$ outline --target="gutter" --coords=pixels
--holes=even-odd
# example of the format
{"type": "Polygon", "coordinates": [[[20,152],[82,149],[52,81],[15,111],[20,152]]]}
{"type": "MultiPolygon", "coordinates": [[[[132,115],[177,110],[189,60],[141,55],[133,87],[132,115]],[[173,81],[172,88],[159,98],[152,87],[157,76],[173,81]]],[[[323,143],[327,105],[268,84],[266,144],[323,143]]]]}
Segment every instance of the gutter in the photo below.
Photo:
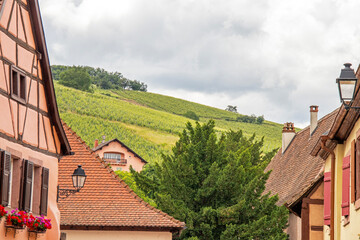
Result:
{"type": "Polygon", "coordinates": [[[326,141],[330,138],[327,136],[321,136],[321,147],[324,151],[328,152],[331,156],[331,200],[330,225],[330,240],[334,240],[334,232],[335,228],[334,223],[334,211],[335,213],[334,204],[335,180],[335,161],[336,159],[334,151],[326,146],[326,141]]]}

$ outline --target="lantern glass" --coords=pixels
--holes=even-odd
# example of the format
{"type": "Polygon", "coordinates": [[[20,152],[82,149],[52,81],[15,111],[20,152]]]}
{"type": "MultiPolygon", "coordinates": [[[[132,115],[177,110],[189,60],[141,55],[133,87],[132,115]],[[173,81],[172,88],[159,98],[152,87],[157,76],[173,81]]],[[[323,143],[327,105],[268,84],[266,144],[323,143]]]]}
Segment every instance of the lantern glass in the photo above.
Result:
{"type": "Polygon", "coordinates": [[[354,80],[347,80],[343,79],[345,80],[340,80],[338,81],[340,94],[341,101],[346,102],[350,102],[353,100],[356,83],[358,81],[354,80]]]}
{"type": "Polygon", "coordinates": [[[78,189],[78,190],[84,187],[85,182],[86,178],[85,172],[81,167],[81,165],[79,165],[77,169],[75,169],[73,174],[72,176],[73,184],[74,188],[78,189]]]}
{"type": "Polygon", "coordinates": [[[74,188],[79,189],[80,189],[84,186],[85,182],[86,176],[73,176],[75,175],[72,176],[73,180],[73,184],[74,188]]]}

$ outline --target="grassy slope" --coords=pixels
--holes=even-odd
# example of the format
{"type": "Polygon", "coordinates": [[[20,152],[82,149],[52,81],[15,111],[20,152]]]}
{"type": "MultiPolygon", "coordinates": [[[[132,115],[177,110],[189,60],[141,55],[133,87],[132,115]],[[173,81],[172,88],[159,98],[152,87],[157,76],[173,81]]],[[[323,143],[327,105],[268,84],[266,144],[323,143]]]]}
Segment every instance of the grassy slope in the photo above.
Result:
{"type": "Polygon", "coordinates": [[[96,90],[96,93],[88,93],[65,87],[56,83],[55,84],[56,93],[61,117],[75,131],[92,147],[95,138],[100,139],[102,135],[106,135],[108,139],[117,138],[126,144],[149,162],[161,160],[161,153],[168,153],[178,138],[178,133],[181,132],[187,122],[195,123],[194,121],[184,117],[180,116],[187,111],[194,111],[200,118],[200,122],[204,122],[210,119],[215,119],[218,132],[226,131],[230,129],[236,130],[242,129],[245,135],[250,136],[255,132],[258,138],[264,136],[265,140],[264,150],[269,150],[281,146],[281,125],[266,121],[261,125],[230,121],[226,121],[225,118],[232,119],[236,119],[237,114],[175,98],[152,93],[129,91],[96,90]]]}

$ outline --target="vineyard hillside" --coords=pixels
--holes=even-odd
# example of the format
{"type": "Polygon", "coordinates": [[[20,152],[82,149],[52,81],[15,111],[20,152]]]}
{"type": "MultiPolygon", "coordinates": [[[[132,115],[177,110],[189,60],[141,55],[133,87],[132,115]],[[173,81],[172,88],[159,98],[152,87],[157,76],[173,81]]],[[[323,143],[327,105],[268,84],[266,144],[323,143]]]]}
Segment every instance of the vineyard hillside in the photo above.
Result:
{"type": "Polygon", "coordinates": [[[242,130],[245,136],[251,137],[254,132],[257,139],[264,137],[264,151],[268,151],[281,146],[281,133],[282,125],[264,120],[263,124],[248,123],[236,121],[240,114],[227,111],[179,99],[154,93],[124,90],[112,90],[97,89],[92,93],[86,92],[63,86],[55,82],[55,89],[61,118],[75,131],[83,138],[90,147],[93,147],[94,139],[101,139],[102,135],[106,135],[106,139],[118,138],[128,146],[149,162],[161,161],[161,153],[167,154],[178,139],[178,135],[182,130],[188,121],[195,125],[195,121],[184,116],[186,112],[191,111],[195,113],[199,118],[199,122],[205,122],[213,118],[216,123],[216,131],[220,134],[231,129],[234,130],[242,130]]]}

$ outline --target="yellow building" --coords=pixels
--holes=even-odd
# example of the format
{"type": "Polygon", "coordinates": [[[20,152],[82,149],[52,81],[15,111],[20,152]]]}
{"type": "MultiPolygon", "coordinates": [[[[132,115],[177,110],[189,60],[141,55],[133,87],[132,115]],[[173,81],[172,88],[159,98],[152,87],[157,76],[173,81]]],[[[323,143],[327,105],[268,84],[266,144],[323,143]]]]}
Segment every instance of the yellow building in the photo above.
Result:
{"type": "MultiPolygon", "coordinates": [[[[312,152],[313,156],[321,156],[325,161],[324,175],[328,177],[324,183],[324,239],[359,239],[360,233],[360,160],[360,122],[359,118],[360,112],[356,109],[348,108],[343,104],[337,113],[334,122],[330,130],[322,135],[312,152]]],[[[353,101],[346,102],[354,107],[360,106],[360,101],[359,84],[356,84],[353,101]]],[[[342,71],[353,71],[348,63],[342,71]]],[[[359,68],[356,74],[357,79],[359,76],[359,68]]]]}

